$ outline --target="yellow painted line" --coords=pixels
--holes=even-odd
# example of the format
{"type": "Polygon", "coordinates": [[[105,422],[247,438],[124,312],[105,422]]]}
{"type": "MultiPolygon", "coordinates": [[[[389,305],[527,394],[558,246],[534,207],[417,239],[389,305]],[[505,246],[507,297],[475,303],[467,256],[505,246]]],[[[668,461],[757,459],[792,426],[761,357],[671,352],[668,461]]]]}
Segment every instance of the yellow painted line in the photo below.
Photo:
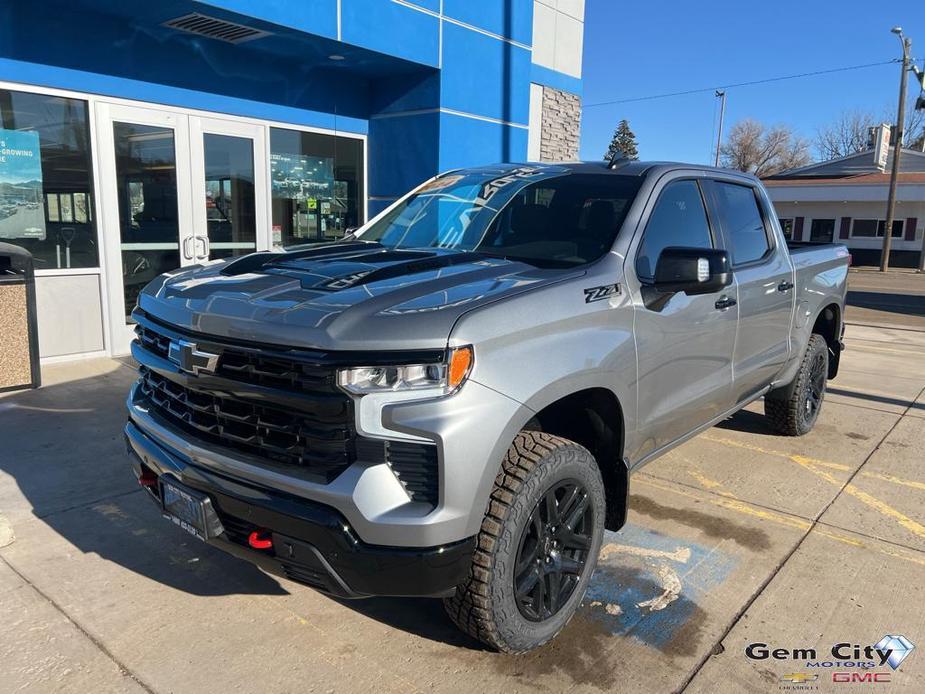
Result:
{"type": "MultiPolygon", "coordinates": [[[[745,449],[775,457],[787,459],[792,459],[793,455],[787,452],[764,448],[756,445],[738,441],[728,438],[703,435],[700,438],[716,443],[745,449]]],[[[855,468],[849,465],[826,461],[819,459],[804,457],[804,460],[811,462],[814,465],[842,471],[851,471],[855,468]]]]}
{"type": "Polygon", "coordinates": [[[844,544],[877,552],[895,558],[925,566],[925,556],[919,556],[893,548],[887,545],[882,546],[870,544],[866,542],[831,531],[826,526],[817,524],[814,529],[811,522],[801,518],[781,515],[758,508],[753,507],[744,502],[740,502],[727,498],[709,498],[705,499],[699,495],[655,482],[650,477],[635,476],[635,482],[644,484],[662,490],[699,501],[707,500],[714,505],[739,513],[755,517],[789,527],[797,528],[807,531],[811,529],[821,536],[844,544]]]}
{"type": "MultiPolygon", "coordinates": [[[[780,514],[753,506],[749,504],[730,497],[709,496],[706,500],[711,504],[746,515],[804,530],[811,528],[811,523],[803,519],[780,514]]],[[[699,501],[704,501],[703,497],[652,481],[652,478],[637,477],[636,481],[641,482],[650,486],[677,494],[699,501]]]]}
{"type": "MultiPolygon", "coordinates": [[[[718,494],[732,498],[736,498],[734,494],[726,490],[721,482],[708,478],[701,472],[695,468],[688,470],[688,474],[698,481],[701,486],[718,494]]],[[[690,461],[682,458],[686,463],[690,464],[690,461]]]]}
{"type": "MultiPolygon", "coordinates": [[[[742,448],[780,458],[794,461],[798,458],[805,463],[818,467],[822,467],[842,471],[852,471],[852,466],[804,456],[798,456],[785,452],[768,449],[722,437],[702,436],[700,438],[716,443],[742,448]]],[[[860,476],[875,479],[919,490],[925,492],[925,483],[913,480],[905,479],[895,476],[861,470],[860,476]]]]}
{"type": "MultiPolygon", "coordinates": [[[[919,537],[925,538],[925,526],[910,518],[880,499],[868,493],[861,490],[851,483],[844,487],[844,492],[852,496],[871,508],[896,521],[903,527],[919,537]]],[[[792,460],[835,486],[841,486],[841,482],[825,471],[816,469],[809,458],[793,455],[792,460]]]]}
{"type": "Polygon", "coordinates": [[[894,476],[871,472],[862,471],[860,475],[870,478],[889,482],[895,484],[905,486],[923,491],[925,491],[925,483],[899,478],[894,476]]]}
{"type": "Polygon", "coordinates": [[[910,518],[891,506],[874,496],[857,488],[852,484],[845,486],[845,492],[856,498],[866,505],[876,510],[882,514],[895,520],[903,527],[921,538],[925,538],[925,526],[910,518]]]}

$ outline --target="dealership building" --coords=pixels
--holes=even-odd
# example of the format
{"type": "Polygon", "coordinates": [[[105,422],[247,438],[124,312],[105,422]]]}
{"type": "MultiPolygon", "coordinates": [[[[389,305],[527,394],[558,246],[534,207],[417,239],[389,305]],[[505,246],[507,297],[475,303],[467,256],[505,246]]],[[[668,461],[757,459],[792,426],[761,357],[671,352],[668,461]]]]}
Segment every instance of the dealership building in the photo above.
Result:
{"type": "Polygon", "coordinates": [[[238,254],[337,238],[380,211],[412,187],[443,170],[498,161],[553,161],[578,157],[584,0],[166,0],[155,2],[100,0],[3,2],[0,19],[0,240],[27,248],[34,256],[40,353],[44,361],[127,353],[133,330],[129,315],[140,288],[160,272],[238,254]]]}

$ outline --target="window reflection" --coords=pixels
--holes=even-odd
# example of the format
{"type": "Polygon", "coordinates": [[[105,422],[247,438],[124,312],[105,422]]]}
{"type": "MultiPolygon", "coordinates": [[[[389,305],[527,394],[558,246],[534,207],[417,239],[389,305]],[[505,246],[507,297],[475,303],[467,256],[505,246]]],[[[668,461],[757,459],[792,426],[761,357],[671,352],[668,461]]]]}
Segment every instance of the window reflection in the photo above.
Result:
{"type": "Polygon", "coordinates": [[[81,100],[0,89],[0,141],[5,149],[15,150],[17,154],[4,156],[0,164],[0,240],[24,247],[33,254],[36,269],[82,268],[97,267],[99,263],[96,226],[90,211],[93,199],[87,103],[81,100]]]}
{"type": "Polygon", "coordinates": [[[303,132],[271,127],[271,153],[270,157],[272,196],[273,245],[289,246],[341,238],[348,228],[359,226],[363,220],[363,204],[364,194],[362,182],[363,143],[359,139],[303,132]]]}

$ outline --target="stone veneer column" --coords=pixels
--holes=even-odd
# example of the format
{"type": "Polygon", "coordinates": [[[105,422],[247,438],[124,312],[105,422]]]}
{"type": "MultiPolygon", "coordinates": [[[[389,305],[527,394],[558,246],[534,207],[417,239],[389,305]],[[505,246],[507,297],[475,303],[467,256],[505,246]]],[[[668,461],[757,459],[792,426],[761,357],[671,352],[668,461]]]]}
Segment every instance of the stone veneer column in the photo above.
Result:
{"type": "Polygon", "coordinates": [[[580,96],[547,86],[543,86],[540,156],[542,162],[561,161],[574,161],[578,159],[581,110],[580,96]]]}

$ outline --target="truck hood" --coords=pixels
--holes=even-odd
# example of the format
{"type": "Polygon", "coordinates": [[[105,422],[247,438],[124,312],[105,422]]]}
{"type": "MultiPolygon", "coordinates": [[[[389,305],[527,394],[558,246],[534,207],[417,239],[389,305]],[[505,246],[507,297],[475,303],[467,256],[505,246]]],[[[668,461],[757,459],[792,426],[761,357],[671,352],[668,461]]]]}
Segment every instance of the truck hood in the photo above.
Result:
{"type": "Polygon", "coordinates": [[[398,350],[443,348],[458,317],[482,305],[583,273],[580,269],[543,269],[521,262],[474,253],[439,249],[391,249],[378,244],[341,242],[289,253],[257,253],[228,262],[218,262],[162,275],[145,287],[139,298],[139,309],[158,320],[207,335],[280,345],[328,350],[398,350]]]}

